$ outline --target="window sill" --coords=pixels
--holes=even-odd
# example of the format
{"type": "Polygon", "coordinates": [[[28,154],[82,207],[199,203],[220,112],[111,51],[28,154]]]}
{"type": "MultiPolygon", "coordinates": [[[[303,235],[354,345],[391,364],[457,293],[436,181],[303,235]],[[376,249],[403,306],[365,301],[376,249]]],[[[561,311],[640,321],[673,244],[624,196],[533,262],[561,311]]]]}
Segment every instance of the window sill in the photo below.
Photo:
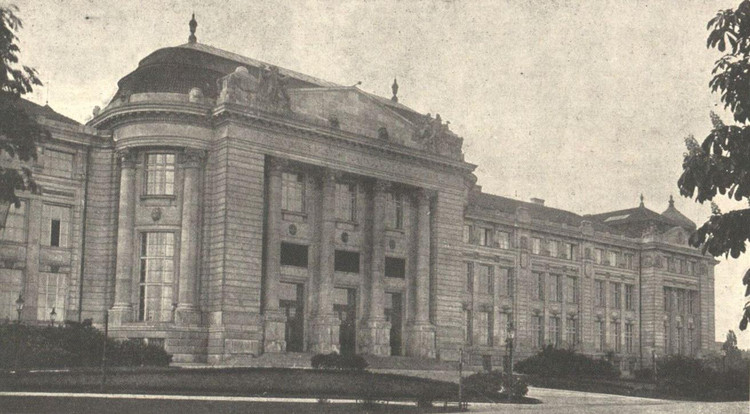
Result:
{"type": "Polygon", "coordinates": [[[176,199],[176,195],[150,195],[144,194],[140,196],[141,201],[142,200],[174,200],[176,199]]]}

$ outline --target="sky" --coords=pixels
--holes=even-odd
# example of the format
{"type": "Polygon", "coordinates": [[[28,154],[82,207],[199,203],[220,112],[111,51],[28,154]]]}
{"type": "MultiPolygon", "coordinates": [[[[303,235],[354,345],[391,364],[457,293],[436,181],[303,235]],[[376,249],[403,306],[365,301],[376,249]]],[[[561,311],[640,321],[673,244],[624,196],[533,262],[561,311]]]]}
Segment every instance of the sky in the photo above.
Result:
{"type": "MultiPolygon", "coordinates": [[[[400,102],[424,113],[439,113],[464,140],[466,160],[479,166],[475,172],[485,192],[527,200],[532,197],[546,199],[546,205],[585,214],[635,207],[643,193],[646,207],[662,213],[670,195],[674,195],[677,208],[700,225],[709,217],[710,207],[679,196],[676,183],[682,170],[685,137],[692,133],[701,142],[710,129],[709,111],[715,111],[728,122],[731,118],[708,86],[717,51],[706,49],[706,23],[719,9],[736,7],[740,0],[700,1],[532,1],[403,1],[214,1],[210,0],[129,2],[104,0],[16,1],[25,26],[20,34],[23,63],[36,68],[46,85],[29,98],[85,123],[96,105],[103,107],[114,94],[119,79],[136,68],[138,61],[158,48],[186,43],[191,12],[196,14],[199,42],[345,85],[361,82],[360,89],[390,98],[393,78],[398,78],[400,102]]],[[[750,348],[750,333],[740,333],[737,327],[744,303],[741,276],[750,265],[749,254],[735,260],[722,258],[716,269],[716,338],[723,341],[728,329],[736,330],[741,348],[750,348]]],[[[738,207],[728,201],[718,200],[724,210],[738,207]]]]}

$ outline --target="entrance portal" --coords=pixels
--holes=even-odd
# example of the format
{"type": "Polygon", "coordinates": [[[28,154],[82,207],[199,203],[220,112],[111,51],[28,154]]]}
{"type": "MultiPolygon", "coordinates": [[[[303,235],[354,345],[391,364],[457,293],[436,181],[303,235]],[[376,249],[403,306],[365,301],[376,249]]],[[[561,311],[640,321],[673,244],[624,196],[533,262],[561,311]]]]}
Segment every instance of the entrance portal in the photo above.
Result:
{"type": "Polygon", "coordinates": [[[284,312],[286,316],[285,339],[287,352],[303,352],[303,344],[304,314],[303,310],[304,296],[304,285],[292,283],[280,283],[280,309],[284,312]]]}
{"type": "Polygon", "coordinates": [[[386,300],[385,313],[387,321],[391,323],[390,334],[390,340],[391,356],[400,356],[402,347],[402,295],[399,293],[386,293],[386,300]]]}
{"type": "Polygon", "coordinates": [[[340,349],[342,355],[351,355],[355,353],[356,323],[356,289],[336,288],[334,292],[334,312],[340,321],[339,338],[340,349]]]}

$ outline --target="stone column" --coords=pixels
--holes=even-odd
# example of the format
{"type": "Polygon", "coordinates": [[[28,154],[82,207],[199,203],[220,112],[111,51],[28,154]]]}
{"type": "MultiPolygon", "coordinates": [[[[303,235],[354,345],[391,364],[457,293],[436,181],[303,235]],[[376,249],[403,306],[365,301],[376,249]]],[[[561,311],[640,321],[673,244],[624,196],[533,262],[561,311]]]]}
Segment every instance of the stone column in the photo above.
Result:
{"type": "Polygon", "coordinates": [[[200,212],[200,189],[202,162],[205,155],[204,151],[187,150],[182,154],[183,172],[182,211],[178,293],[178,303],[175,312],[175,323],[183,325],[196,325],[200,323],[200,316],[197,306],[197,282],[199,274],[199,264],[200,212]]]}
{"type": "Polygon", "coordinates": [[[127,150],[118,154],[121,163],[120,186],[120,193],[118,213],[118,229],[115,284],[115,301],[110,313],[109,323],[114,326],[134,320],[134,314],[132,304],[133,262],[134,234],[135,194],[135,168],[138,156],[134,150],[127,150]]]}
{"type": "Polygon", "coordinates": [[[334,274],[334,259],[335,253],[334,244],[336,223],[335,214],[335,194],[336,176],[334,171],[325,169],[322,180],[322,202],[318,209],[320,213],[318,217],[320,231],[318,244],[319,266],[314,271],[316,288],[312,289],[315,294],[314,308],[312,314],[309,352],[318,353],[340,352],[339,339],[340,322],[333,311],[332,295],[334,288],[333,278],[334,274]]]}
{"type": "Polygon", "coordinates": [[[371,262],[368,284],[369,284],[366,317],[360,327],[359,342],[358,347],[360,352],[375,355],[390,355],[390,323],[386,321],[384,311],[385,242],[386,244],[385,229],[386,205],[387,193],[389,186],[387,182],[378,180],[374,185],[373,202],[373,213],[369,247],[371,251],[371,262]]]}
{"type": "Polygon", "coordinates": [[[286,348],[285,337],[285,327],[286,319],[284,314],[279,310],[280,256],[280,242],[282,183],[282,172],[285,165],[284,160],[269,157],[267,174],[265,244],[265,272],[263,280],[263,295],[264,339],[263,348],[264,352],[284,352],[286,348]]]}
{"type": "Polygon", "coordinates": [[[425,358],[435,358],[435,328],[429,321],[430,271],[430,248],[431,244],[430,235],[430,199],[426,190],[419,189],[416,196],[417,206],[416,247],[416,269],[414,289],[415,313],[413,322],[407,329],[409,336],[406,355],[425,358]]]}

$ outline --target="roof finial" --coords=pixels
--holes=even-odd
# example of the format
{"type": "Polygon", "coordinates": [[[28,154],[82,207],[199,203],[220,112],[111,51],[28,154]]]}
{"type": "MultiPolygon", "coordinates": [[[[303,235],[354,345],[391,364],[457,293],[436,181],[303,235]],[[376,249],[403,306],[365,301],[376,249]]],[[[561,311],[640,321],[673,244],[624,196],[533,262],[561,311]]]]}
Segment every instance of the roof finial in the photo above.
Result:
{"type": "Polygon", "coordinates": [[[393,95],[391,99],[394,102],[398,102],[397,91],[398,93],[399,86],[395,77],[394,76],[394,81],[392,85],[392,89],[393,95]]]}
{"type": "Polygon", "coordinates": [[[640,198],[640,207],[644,207],[644,197],[643,193],[641,193],[640,198]]]}
{"type": "Polygon", "coordinates": [[[189,23],[190,33],[191,33],[189,37],[189,43],[196,43],[197,41],[195,34],[197,26],[198,25],[196,20],[195,19],[195,14],[193,13],[191,19],[189,23]]]}
{"type": "Polygon", "coordinates": [[[672,195],[670,195],[669,200],[669,205],[670,207],[674,207],[674,200],[672,195]]]}

